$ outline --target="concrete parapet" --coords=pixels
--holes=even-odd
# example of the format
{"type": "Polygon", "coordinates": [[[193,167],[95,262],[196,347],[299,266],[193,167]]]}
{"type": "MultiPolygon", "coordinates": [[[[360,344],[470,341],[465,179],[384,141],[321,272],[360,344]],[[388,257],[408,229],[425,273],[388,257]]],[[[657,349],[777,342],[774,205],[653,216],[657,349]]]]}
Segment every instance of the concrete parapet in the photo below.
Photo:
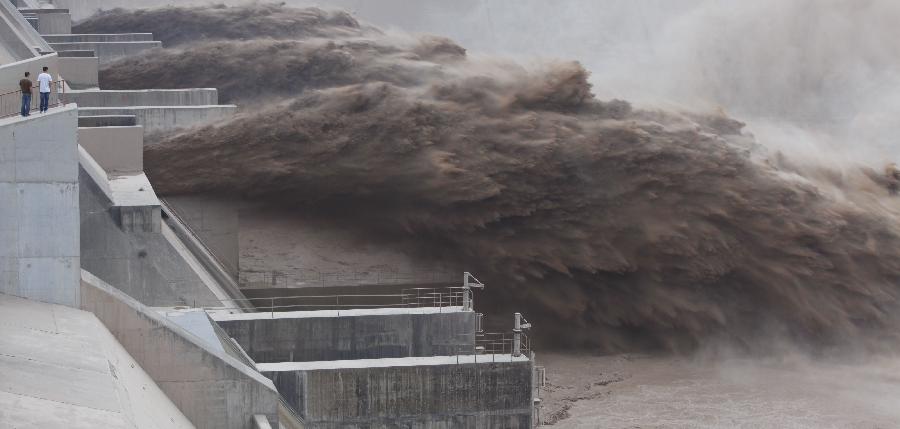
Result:
{"type": "Polygon", "coordinates": [[[145,134],[168,131],[204,125],[233,116],[238,108],[233,105],[212,105],[210,106],[149,106],[81,108],[79,114],[86,116],[111,115],[136,115],[138,124],[144,127],[145,134]]]}
{"type": "Polygon", "coordinates": [[[204,341],[87,272],[82,270],[81,291],[83,309],[94,313],[188,419],[198,428],[221,428],[250,429],[254,427],[254,415],[263,415],[271,422],[277,422],[279,397],[271,381],[233,357],[206,345],[204,341]]]}
{"type": "MultiPolygon", "coordinates": [[[[58,65],[58,58],[56,54],[49,54],[44,56],[31,58],[13,63],[5,64],[0,67],[0,93],[5,93],[19,90],[18,82],[23,78],[25,72],[31,72],[31,81],[36,82],[37,78],[44,66],[49,67],[52,75],[56,76],[59,72],[58,65]]],[[[4,100],[0,110],[5,113],[10,111],[17,112],[20,101],[17,97],[3,97],[4,100]],[[12,108],[5,103],[9,102],[13,103],[12,108]]]]}
{"type": "Polygon", "coordinates": [[[37,9],[48,12],[44,13],[38,13],[37,16],[38,17],[37,30],[40,34],[59,34],[70,33],[72,28],[72,19],[67,10],[61,9],[37,9]]]}
{"type": "Polygon", "coordinates": [[[161,42],[155,41],[117,41],[115,42],[90,42],[68,43],[49,43],[50,47],[54,50],[60,51],[71,50],[93,50],[96,54],[101,64],[106,64],[125,57],[137,54],[148,49],[161,48],[162,46],[161,42]]]}
{"type": "Polygon", "coordinates": [[[71,91],[67,93],[68,100],[75,102],[82,108],[103,107],[161,106],[209,106],[218,104],[217,90],[213,88],[198,88],[192,89],[112,90],[97,90],[71,91]]]}
{"type": "Polygon", "coordinates": [[[143,128],[139,126],[108,126],[106,127],[78,127],[78,134],[79,143],[103,168],[108,174],[115,175],[138,173],[143,172],[143,128]]]}
{"type": "Polygon", "coordinates": [[[78,305],[78,274],[80,267],[80,256],[78,160],[76,127],[77,109],[73,106],[49,110],[48,114],[26,118],[18,117],[0,120],[0,292],[45,302],[74,306],[78,305]]]}
{"type": "Polygon", "coordinates": [[[286,400],[304,420],[305,428],[330,429],[420,428],[425,429],[464,428],[491,429],[495,428],[531,429],[533,417],[532,389],[533,365],[526,357],[514,358],[508,355],[471,356],[294,363],[258,364],[257,368],[272,379],[286,400]]]}
{"type": "MultiPolygon", "coordinates": [[[[159,225],[158,233],[144,229],[136,230],[132,227],[122,226],[122,214],[116,204],[128,204],[121,201],[115,188],[101,167],[82,149],[84,155],[81,163],[80,180],[81,236],[81,266],[106,281],[113,284],[132,297],[147,305],[166,306],[190,304],[217,306],[222,304],[214,290],[216,286],[198,264],[190,260],[180,243],[168,227],[157,219],[150,218],[152,225],[159,225]]],[[[147,211],[160,209],[158,200],[152,205],[145,205],[147,211]]]]}
{"type": "Polygon", "coordinates": [[[49,43],[73,43],[96,42],[123,42],[146,41],[153,41],[153,33],[131,33],[109,34],[75,34],[59,33],[57,34],[43,34],[44,39],[49,43]]]}
{"type": "MultiPolygon", "coordinates": [[[[88,57],[74,56],[58,56],[58,72],[66,81],[70,88],[78,89],[89,88],[96,88],[99,84],[99,61],[97,57],[92,56],[88,57]]],[[[84,51],[75,51],[79,53],[84,51]]]]}
{"type": "Polygon", "coordinates": [[[456,307],[437,308],[305,311],[295,312],[270,312],[213,315],[213,319],[257,362],[291,362],[414,357],[465,354],[472,354],[475,341],[475,313],[456,307]]]}
{"type": "Polygon", "coordinates": [[[137,120],[135,115],[103,115],[101,116],[78,116],[78,125],[80,128],[93,127],[128,127],[137,125],[137,120]]]}

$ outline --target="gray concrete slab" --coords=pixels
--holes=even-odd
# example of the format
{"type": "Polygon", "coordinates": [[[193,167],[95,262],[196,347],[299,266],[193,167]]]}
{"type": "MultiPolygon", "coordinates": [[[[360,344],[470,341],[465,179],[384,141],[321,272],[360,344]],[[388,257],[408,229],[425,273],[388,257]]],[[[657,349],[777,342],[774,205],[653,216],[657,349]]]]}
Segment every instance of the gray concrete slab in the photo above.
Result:
{"type": "Polygon", "coordinates": [[[95,313],[121,344],[147,372],[179,409],[199,428],[222,428],[251,429],[254,415],[263,414],[273,421],[277,419],[279,397],[272,382],[234,357],[206,345],[204,341],[87,272],[82,271],[82,301],[84,308],[95,313]]]}
{"type": "Polygon", "coordinates": [[[48,304],[0,294],[0,428],[145,428],[152,429],[193,427],[92,313],[67,307],[48,304]]]}
{"type": "Polygon", "coordinates": [[[4,221],[0,232],[0,291],[43,301],[77,306],[80,263],[80,236],[77,131],[77,110],[74,105],[52,109],[44,115],[0,119],[0,167],[0,215],[4,221]]]}
{"type": "Polygon", "coordinates": [[[80,114],[86,116],[115,115],[132,115],[136,116],[138,124],[144,127],[145,134],[168,131],[205,125],[231,117],[236,113],[237,107],[233,105],[211,105],[209,106],[145,106],[123,107],[93,107],[80,109],[80,114]]]}
{"type": "Polygon", "coordinates": [[[191,88],[189,89],[157,89],[135,90],[79,90],[67,92],[68,99],[76,103],[82,108],[95,107],[121,107],[144,106],[209,106],[218,104],[218,94],[215,88],[191,88]]]}

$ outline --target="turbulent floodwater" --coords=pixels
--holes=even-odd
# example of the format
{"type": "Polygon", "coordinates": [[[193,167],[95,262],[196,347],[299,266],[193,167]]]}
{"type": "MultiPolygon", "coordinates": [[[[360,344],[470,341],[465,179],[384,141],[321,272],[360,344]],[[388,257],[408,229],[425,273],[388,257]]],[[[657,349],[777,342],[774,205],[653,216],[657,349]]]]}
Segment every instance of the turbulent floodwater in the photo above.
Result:
{"type": "Polygon", "coordinates": [[[768,150],[739,122],[720,113],[699,113],[633,107],[626,101],[596,99],[586,68],[575,62],[557,61],[523,65],[506,59],[469,56],[464,48],[444,38],[386,32],[358,22],[346,13],[268,5],[231,8],[172,8],[141,12],[113,11],[78,25],[76,32],[148,31],[166,35],[168,47],[110,65],[101,72],[101,84],[105,89],[209,86],[222,88],[222,99],[243,105],[242,113],[226,123],[153,138],[145,153],[145,164],[156,190],[163,195],[209,192],[231,195],[353,223],[383,234],[407,238],[409,253],[453,261],[478,273],[493,285],[485,303],[499,310],[526,309],[545,344],[619,350],[692,350],[708,341],[723,342],[760,353],[771,349],[775,339],[801,342],[817,350],[850,345],[878,349],[894,346],[900,274],[900,239],[896,202],[888,196],[878,173],[859,165],[819,165],[768,150]]]}
{"type": "Polygon", "coordinates": [[[759,361],[738,358],[708,360],[627,355],[600,357],[577,355],[545,354],[541,359],[548,369],[549,383],[543,393],[543,418],[546,423],[559,428],[603,428],[616,429],[649,428],[688,429],[774,428],[811,429],[888,429],[900,426],[900,410],[896,405],[900,390],[900,361],[896,358],[863,359],[847,363],[812,361],[797,355],[759,361]]]}

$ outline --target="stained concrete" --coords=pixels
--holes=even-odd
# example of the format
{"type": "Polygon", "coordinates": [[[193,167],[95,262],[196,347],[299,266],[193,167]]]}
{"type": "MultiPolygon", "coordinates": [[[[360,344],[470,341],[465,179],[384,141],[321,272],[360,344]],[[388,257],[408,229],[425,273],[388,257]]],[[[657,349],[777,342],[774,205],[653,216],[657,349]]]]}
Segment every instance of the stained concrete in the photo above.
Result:
{"type": "Polygon", "coordinates": [[[64,306],[46,304],[0,294],[0,401],[0,427],[7,428],[190,428],[194,427],[93,314],[64,306]]]}
{"type": "Polygon", "coordinates": [[[83,270],[81,288],[83,309],[93,312],[189,420],[198,428],[220,428],[251,429],[255,415],[265,415],[270,422],[277,422],[279,397],[272,382],[253,369],[231,356],[207,345],[205,341],[192,334],[89,273],[83,270]]]}
{"type": "Polygon", "coordinates": [[[117,126],[115,127],[78,127],[78,134],[79,143],[100,165],[107,173],[113,175],[134,174],[143,172],[143,128],[139,126],[117,126]]]}
{"type": "Polygon", "coordinates": [[[79,297],[77,288],[80,262],[79,195],[77,141],[76,133],[77,111],[74,107],[53,109],[48,114],[26,118],[17,117],[0,120],[0,220],[0,286],[0,292],[46,302],[77,306],[79,297]]]}
{"type": "Polygon", "coordinates": [[[144,304],[154,306],[167,306],[180,304],[220,306],[221,302],[211,290],[198,271],[186,261],[173,242],[161,229],[166,227],[160,224],[161,232],[133,231],[129,232],[122,229],[111,198],[112,188],[104,192],[100,184],[111,185],[101,177],[95,179],[82,167],[80,175],[82,190],[80,197],[81,213],[81,266],[105,281],[115,285],[130,296],[144,304]]]}
{"type": "Polygon", "coordinates": [[[258,364],[259,370],[272,379],[287,401],[303,417],[306,428],[376,429],[397,427],[431,429],[460,428],[485,428],[532,429],[533,400],[531,391],[533,380],[533,365],[527,358],[504,355],[496,359],[486,356],[461,356],[458,361],[451,357],[390,359],[296,363],[258,364]]]}
{"type": "Polygon", "coordinates": [[[112,42],[87,42],[65,43],[48,43],[53,50],[61,51],[70,50],[93,50],[99,59],[101,64],[106,64],[125,57],[137,54],[149,49],[162,48],[161,42],[155,41],[114,41],[112,42]]]}
{"type": "Polygon", "coordinates": [[[100,107],[164,106],[206,106],[218,104],[218,94],[216,89],[210,88],[194,88],[190,89],[159,89],[137,90],[79,90],[67,92],[68,99],[77,103],[81,108],[100,107]]]}
{"type": "Polygon", "coordinates": [[[114,115],[88,116],[80,115],[78,119],[78,126],[82,128],[87,127],[104,127],[109,126],[113,127],[120,126],[118,127],[134,126],[138,125],[135,115],[114,115]]]}
{"type": "Polygon", "coordinates": [[[182,196],[173,196],[165,198],[166,202],[200,239],[222,264],[232,277],[238,278],[239,254],[239,204],[225,198],[209,195],[186,195],[182,196]]]}
{"type": "Polygon", "coordinates": [[[169,131],[203,125],[231,117],[236,113],[237,107],[233,105],[211,105],[209,106],[145,106],[123,107],[93,107],[80,109],[80,114],[84,116],[117,115],[132,115],[136,116],[138,124],[144,127],[145,134],[169,131]]]}
{"type": "Polygon", "coordinates": [[[472,345],[475,341],[475,313],[456,307],[439,308],[385,309],[336,311],[286,312],[273,313],[217,314],[212,316],[229,335],[234,338],[253,360],[261,363],[369,359],[466,354],[473,354],[472,345]]]}

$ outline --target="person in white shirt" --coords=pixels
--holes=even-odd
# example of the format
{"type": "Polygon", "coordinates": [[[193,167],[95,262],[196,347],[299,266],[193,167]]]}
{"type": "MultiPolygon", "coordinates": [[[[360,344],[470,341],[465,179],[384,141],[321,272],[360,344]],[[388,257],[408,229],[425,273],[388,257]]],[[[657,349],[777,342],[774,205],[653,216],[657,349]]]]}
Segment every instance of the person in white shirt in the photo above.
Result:
{"type": "Polygon", "coordinates": [[[45,113],[49,108],[49,98],[51,91],[51,85],[53,81],[52,77],[48,72],[48,67],[44,66],[41,73],[38,77],[40,96],[40,112],[45,113]]]}

